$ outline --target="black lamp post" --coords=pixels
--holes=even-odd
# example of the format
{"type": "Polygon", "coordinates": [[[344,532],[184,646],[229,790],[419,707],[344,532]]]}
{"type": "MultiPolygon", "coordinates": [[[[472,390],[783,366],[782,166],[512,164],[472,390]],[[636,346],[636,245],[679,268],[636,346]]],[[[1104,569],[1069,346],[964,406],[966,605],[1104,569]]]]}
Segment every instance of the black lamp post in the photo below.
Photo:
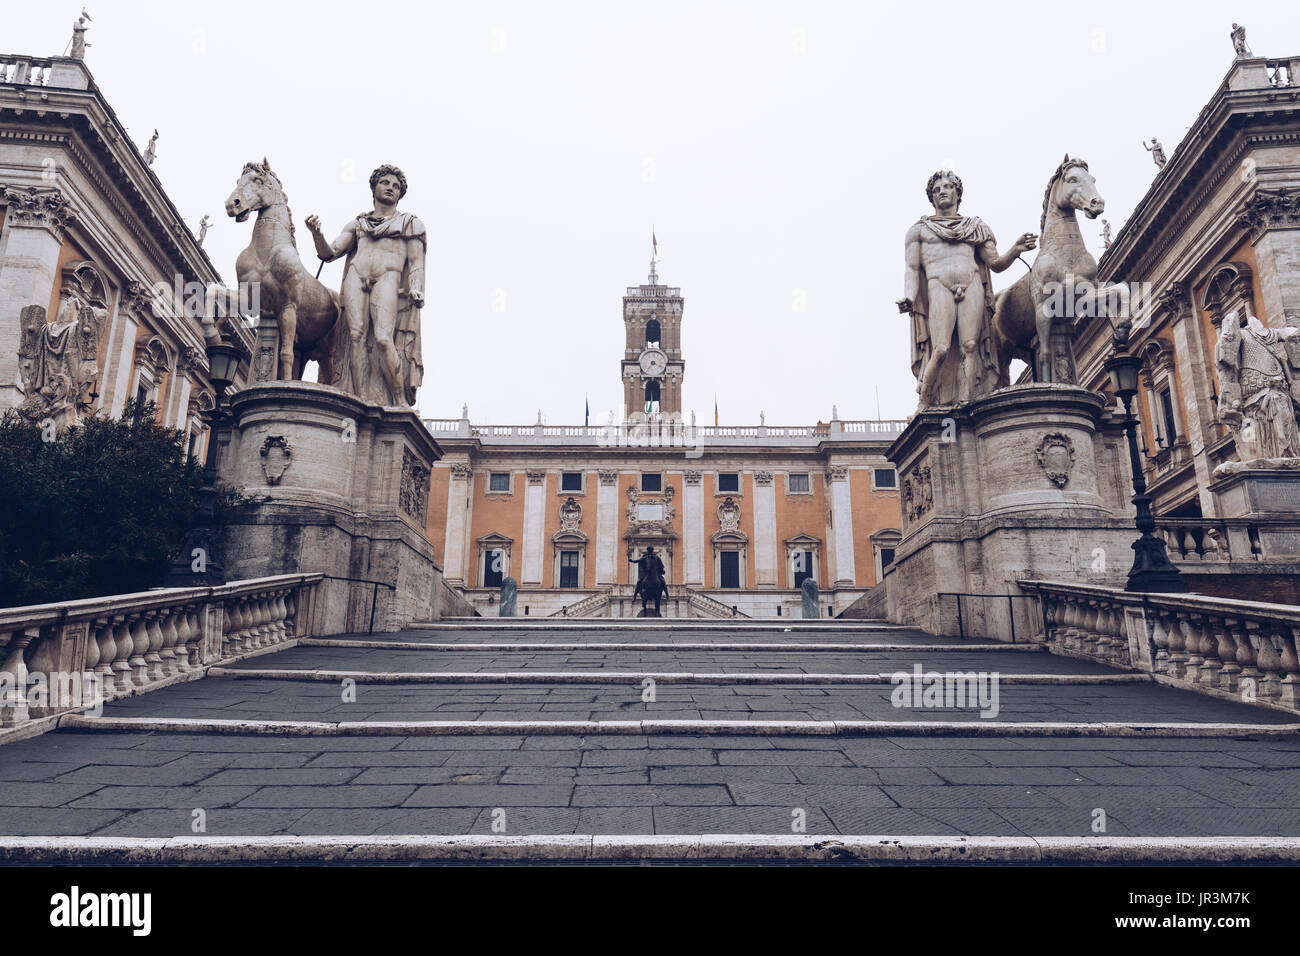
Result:
{"type": "Polygon", "coordinates": [[[225,416],[222,407],[222,399],[227,388],[232,384],[242,352],[239,348],[218,341],[208,343],[205,349],[209,363],[209,377],[215,392],[214,408],[205,416],[210,428],[203,475],[203,484],[199,491],[198,504],[183,546],[164,579],[164,587],[216,586],[225,583],[224,569],[217,558],[215,520],[216,482],[218,466],[218,435],[225,416]]]}
{"type": "Polygon", "coordinates": [[[1115,332],[1115,351],[1105,364],[1115,392],[1124,405],[1124,424],[1130,456],[1134,493],[1132,501],[1136,509],[1136,525],[1141,535],[1132,545],[1135,555],[1134,563],[1129,573],[1125,590],[1131,592],[1180,593],[1189,590],[1178,569],[1169,560],[1163,540],[1153,535],[1155,524],[1139,455],[1136,433],[1137,422],[1133,416],[1131,403],[1138,390],[1138,379],[1142,359],[1127,352],[1127,329],[1122,327],[1115,332]]]}

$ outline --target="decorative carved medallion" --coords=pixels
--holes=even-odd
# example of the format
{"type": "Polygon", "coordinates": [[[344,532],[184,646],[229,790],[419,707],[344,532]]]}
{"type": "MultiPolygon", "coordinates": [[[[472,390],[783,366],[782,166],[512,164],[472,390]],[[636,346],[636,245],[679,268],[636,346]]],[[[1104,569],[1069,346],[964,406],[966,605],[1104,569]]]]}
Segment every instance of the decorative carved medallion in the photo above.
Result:
{"type": "Polygon", "coordinates": [[[740,505],[729,495],[718,507],[717,512],[722,532],[738,532],[741,515],[740,505]]]}
{"type": "Polygon", "coordinates": [[[561,532],[575,532],[579,531],[582,515],[582,507],[571,495],[560,507],[559,512],[561,532]]]}
{"type": "Polygon", "coordinates": [[[267,436],[260,450],[261,466],[268,485],[274,486],[278,485],[291,464],[292,454],[290,447],[284,436],[267,436]]]}
{"type": "Polygon", "coordinates": [[[429,490],[430,472],[408,448],[403,448],[402,474],[399,495],[399,504],[401,509],[421,523],[425,523],[429,490]]]}
{"type": "Polygon", "coordinates": [[[1071,438],[1061,433],[1048,433],[1042,438],[1036,451],[1037,460],[1051,482],[1063,489],[1069,480],[1075,456],[1075,451],[1071,438]]]}

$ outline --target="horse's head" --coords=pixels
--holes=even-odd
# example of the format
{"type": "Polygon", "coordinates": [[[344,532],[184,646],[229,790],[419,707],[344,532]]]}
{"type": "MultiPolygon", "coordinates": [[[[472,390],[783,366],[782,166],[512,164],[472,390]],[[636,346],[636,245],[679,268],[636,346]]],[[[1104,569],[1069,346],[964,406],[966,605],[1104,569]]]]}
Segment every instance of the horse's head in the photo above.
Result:
{"type": "Polygon", "coordinates": [[[1065,211],[1082,211],[1089,219],[1095,219],[1105,211],[1105,202],[1098,192],[1094,178],[1088,170],[1088,164],[1081,159],[1071,158],[1067,154],[1051,178],[1046,191],[1040,229],[1045,227],[1049,208],[1055,208],[1065,211]]]}
{"type": "Polygon", "coordinates": [[[226,214],[241,223],[254,211],[286,201],[280,181],[265,158],[261,163],[246,163],[234,189],[225,202],[226,214]]]}

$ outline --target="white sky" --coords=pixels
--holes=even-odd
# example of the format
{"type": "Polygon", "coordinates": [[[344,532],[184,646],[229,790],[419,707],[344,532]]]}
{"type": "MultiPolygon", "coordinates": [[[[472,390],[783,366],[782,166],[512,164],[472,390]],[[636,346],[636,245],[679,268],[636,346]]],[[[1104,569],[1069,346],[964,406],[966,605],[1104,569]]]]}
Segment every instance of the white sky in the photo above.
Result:
{"type": "MultiPolygon", "coordinates": [[[[845,419],[877,416],[901,419],[915,408],[906,317],[900,315],[904,231],[929,208],[923,186],[934,169],[952,166],[965,181],[962,212],[985,219],[1004,250],[1021,231],[1037,231],[1045,182],[1066,152],[1089,161],[1116,233],[1157,171],[1140,141],[1157,135],[1170,154],[1231,66],[1230,24],[1242,21],[1257,55],[1300,54],[1300,19],[1293,2],[1076,3],[612,2],[372,3],[166,3],[90,0],[87,66],[141,149],[156,126],[160,132],[155,172],[192,227],[207,212],[214,222],[204,245],[228,283],[253,227],[225,218],[223,205],[245,161],[267,157],[286,186],[305,263],[317,266],[302,219],[316,211],[331,240],[350,217],[370,208],[368,174],[383,161],[403,167],[411,187],[400,207],[420,215],[429,230],[428,290],[423,319],[425,378],[417,406],[425,417],[458,417],[464,401],[476,423],[581,422],[587,393],[594,423],[621,404],[622,294],[646,278],[652,222],[659,239],[661,280],[684,290],[685,407],[710,424],[715,392],[723,423],[803,424],[828,419],[834,402],[845,419]]],[[[40,55],[64,52],[80,1],[55,5],[13,4],[5,13],[5,51],[40,55]]],[[[1081,219],[1086,241],[1099,256],[1101,223],[1081,219]]],[[[1024,272],[1016,263],[994,281],[999,290],[1024,272]]],[[[321,277],[337,287],[343,265],[333,262],[321,277]]]]}

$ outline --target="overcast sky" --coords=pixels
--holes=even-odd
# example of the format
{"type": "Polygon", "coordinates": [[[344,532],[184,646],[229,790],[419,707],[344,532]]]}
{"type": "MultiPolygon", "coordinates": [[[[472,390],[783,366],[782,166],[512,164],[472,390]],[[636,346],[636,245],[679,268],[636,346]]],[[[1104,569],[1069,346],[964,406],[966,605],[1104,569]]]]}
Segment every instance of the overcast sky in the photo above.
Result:
{"type": "MultiPolygon", "coordinates": [[[[228,283],[253,227],[225,218],[223,204],[245,162],[266,156],[286,186],[305,263],[318,265],[302,220],[315,211],[330,238],[370,203],[367,175],[383,161],[403,167],[411,186],[400,207],[421,216],[429,232],[428,289],[423,318],[425,377],[417,408],[426,417],[458,417],[465,401],[476,423],[581,422],[587,394],[595,423],[621,404],[622,294],[647,276],[652,224],[659,240],[661,280],[684,291],[685,406],[710,423],[716,393],[722,423],[802,424],[829,418],[833,402],[843,418],[876,418],[900,418],[915,408],[906,317],[899,315],[905,230],[929,209],[923,187],[934,169],[952,166],[965,181],[962,212],[986,220],[1004,250],[1022,231],[1037,231],[1044,186],[1065,152],[1088,160],[1116,233],[1157,172],[1141,142],[1157,135],[1170,154],[1231,66],[1230,25],[1242,21],[1257,55],[1300,54],[1300,16],[1289,2],[1084,3],[545,2],[441,3],[88,2],[87,63],[112,107],[142,149],[155,126],[160,132],[154,171],[189,224],[213,217],[205,247],[228,283]]],[[[51,55],[65,51],[78,3],[13,5],[5,13],[5,51],[51,55]]],[[[1086,242],[1100,256],[1101,223],[1081,220],[1086,242]]],[[[1024,272],[1016,263],[994,281],[999,290],[1024,272]]],[[[342,262],[327,265],[322,277],[337,288],[342,262]]]]}

